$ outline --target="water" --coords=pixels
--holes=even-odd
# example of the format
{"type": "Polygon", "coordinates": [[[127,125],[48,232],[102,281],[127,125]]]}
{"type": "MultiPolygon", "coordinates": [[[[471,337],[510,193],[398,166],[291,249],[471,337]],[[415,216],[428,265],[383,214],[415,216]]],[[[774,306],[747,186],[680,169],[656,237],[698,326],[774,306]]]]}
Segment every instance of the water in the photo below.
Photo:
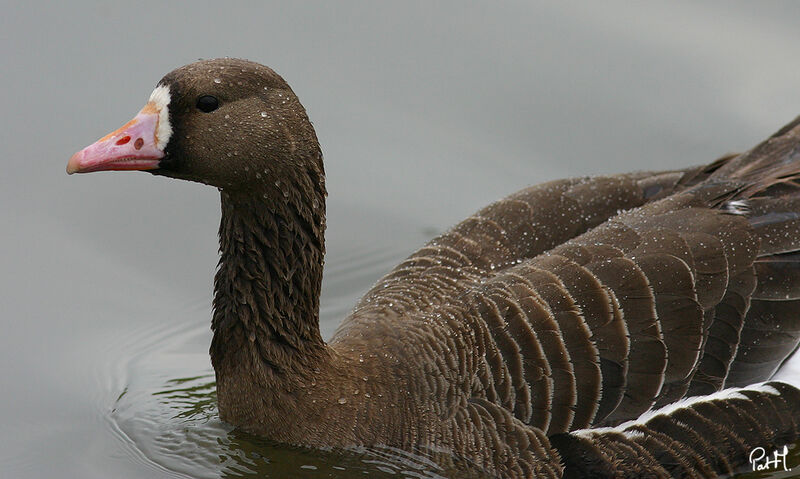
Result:
{"type": "MultiPolygon", "coordinates": [[[[329,191],[328,248],[322,305],[322,334],[328,338],[358,297],[383,273],[426,240],[492,200],[529,184],[566,176],[682,166],[706,162],[723,153],[748,148],[800,113],[800,63],[795,62],[800,6],[792,2],[537,3],[533,2],[406,2],[381,6],[356,2],[238,5],[204,1],[186,5],[144,1],[135,7],[81,0],[57,5],[4,2],[0,24],[3,106],[0,134],[4,157],[0,186],[0,385],[0,477],[26,478],[281,477],[433,477],[452,473],[399,451],[313,451],[281,447],[232,431],[218,419],[208,356],[211,285],[217,254],[218,193],[209,188],[133,172],[67,177],[63,169],[70,154],[133,117],[163,73],[200,57],[239,56],[266,63],[285,76],[306,106],[324,147],[329,191]]],[[[800,455],[795,448],[788,465],[800,468],[800,455]]]]}

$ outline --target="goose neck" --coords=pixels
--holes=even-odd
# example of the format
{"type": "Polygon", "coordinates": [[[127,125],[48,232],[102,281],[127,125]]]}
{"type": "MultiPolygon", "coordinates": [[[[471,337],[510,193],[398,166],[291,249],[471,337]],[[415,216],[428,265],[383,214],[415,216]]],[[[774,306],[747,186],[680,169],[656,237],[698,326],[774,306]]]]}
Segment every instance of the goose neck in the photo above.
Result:
{"type": "Polygon", "coordinates": [[[211,349],[212,362],[218,374],[257,364],[258,368],[273,374],[300,374],[309,369],[314,369],[325,355],[326,347],[319,332],[319,298],[321,286],[324,250],[324,212],[317,212],[318,208],[305,208],[282,195],[255,192],[245,193],[229,193],[222,191],[221,196],[222,215],[219,232],[221,256],[214,284],[214,313],[212,323],[214,334],[211,349]]]}

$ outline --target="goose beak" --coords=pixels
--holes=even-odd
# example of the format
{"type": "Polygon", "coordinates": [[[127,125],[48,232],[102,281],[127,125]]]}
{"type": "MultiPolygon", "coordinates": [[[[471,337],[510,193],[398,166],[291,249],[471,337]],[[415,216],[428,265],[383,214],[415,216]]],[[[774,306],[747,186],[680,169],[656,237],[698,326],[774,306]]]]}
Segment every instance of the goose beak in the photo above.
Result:
{"type": "Polygon", "coordinates": [[[74,154],[69,160],[66,169],[67,174],[114,170],[150,170],[158,168],[160,160],[164,157],[164,151],[159,147],[158,134],[159,112],[154,103],[150,102],[131,120],[120,128],[74,154]]]}

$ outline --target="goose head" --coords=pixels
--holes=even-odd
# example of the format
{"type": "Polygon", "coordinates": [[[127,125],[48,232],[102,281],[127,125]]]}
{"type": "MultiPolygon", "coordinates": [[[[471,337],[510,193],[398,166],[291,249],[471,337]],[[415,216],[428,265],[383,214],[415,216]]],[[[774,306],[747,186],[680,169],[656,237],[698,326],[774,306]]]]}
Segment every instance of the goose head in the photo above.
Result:
{"type": "Polygon", "coordinates": [[[250,61],[226,58],[201,61],[181,67],[169,73],[159,81],[142,110],[128,123],[73,155],[67,164],[67,174],[112,170],[143,170],[153,174],[198,182],[214,186],[230,193],[260,191],[265,195],[278,191],[285,195],[287,187],[313,188],[307,181],[323,181],[322,157],[316,135],[303,106],[287,83],[270,68],[250,61]]]}

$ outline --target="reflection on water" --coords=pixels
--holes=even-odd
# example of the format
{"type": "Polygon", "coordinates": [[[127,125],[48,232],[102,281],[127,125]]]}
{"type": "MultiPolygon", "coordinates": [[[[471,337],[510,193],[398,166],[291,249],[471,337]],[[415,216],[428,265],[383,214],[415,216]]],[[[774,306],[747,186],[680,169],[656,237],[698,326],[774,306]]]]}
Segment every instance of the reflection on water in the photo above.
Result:
{"type": "Polygon", "coordinates": [[[150,392],[127,389],[118,399],[113,415],[120,428],[150,460],[168,470],[194,477],[254,477],[341,478],[366,477],[419,478],[470,477],[463,467],[439,455],[427,454],[413,454],[390,447],[358,448],[346,450],[316,450],[277,444],[231,428],[219,420],[216,407],[216,392],[213,372],[207,371],[200,375],[166,380],[160,389],[150,392]]]}
{"type": "Polygon", "coordinates": [[[154,393],[158,396],[162,396],[162,404],[178,411],[172,419],[183,419],[194,422],[198,421],[207,422],[212,418],[216,410],[215,404],[216,396],[214,373],[207,374],[188,378],[174,379],[168,381],[168,389],[154,393]]]}

